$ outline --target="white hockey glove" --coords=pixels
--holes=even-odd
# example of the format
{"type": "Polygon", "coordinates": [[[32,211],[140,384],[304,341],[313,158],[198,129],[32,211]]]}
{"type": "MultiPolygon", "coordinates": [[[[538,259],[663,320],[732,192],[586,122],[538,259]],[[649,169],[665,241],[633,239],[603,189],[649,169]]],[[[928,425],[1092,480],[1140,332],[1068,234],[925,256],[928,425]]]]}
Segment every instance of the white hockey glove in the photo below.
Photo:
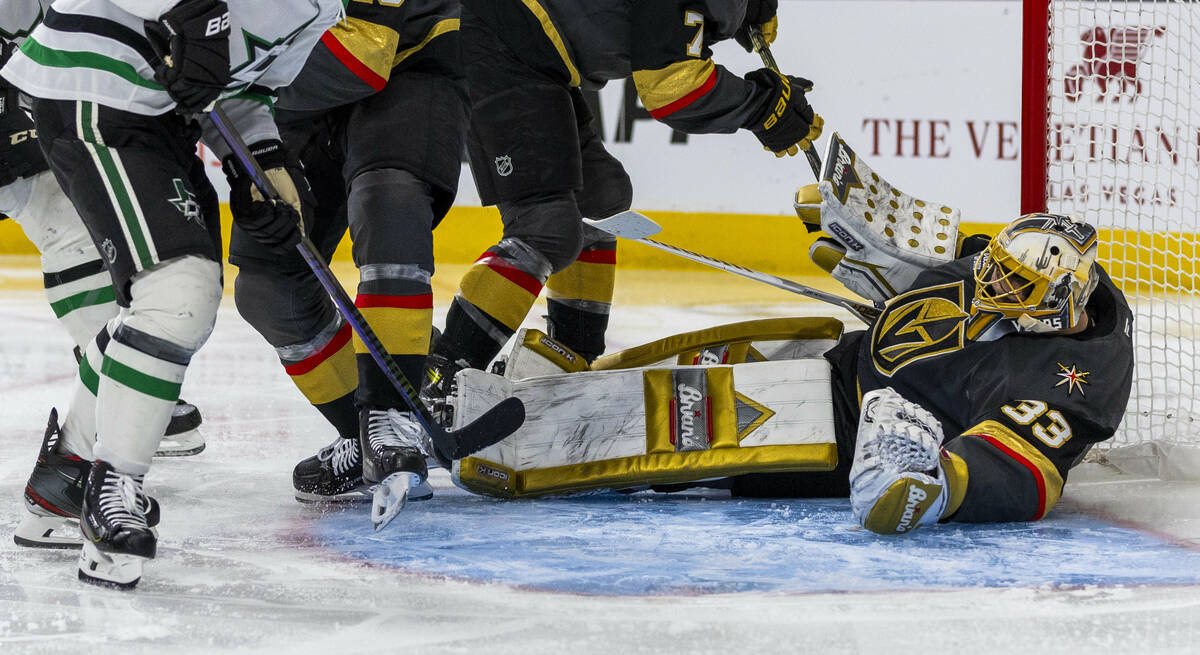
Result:
{"type": "Polygon", "coordinates": [[[872,301],[884,301],[908,289],[922,271],[953,260],[957,257],[958,228],[962,213],[957,209],[916,199],[896,189],[868,166],[834,132],[825,156],[826,168],[819,185],[810,185],[798,190],[794,204],[797,213],[806,223],[817,224],[827,236],[817,240],[810,249],[810,257],[850,290],[872,301]]]}
{"type": "Polygon", "coordinates": [[[906,533],[920,526],[935,524],[943,515],[949,502],[950,490],[941,453],[942,430],[939,422],[929,412],[918,405],[907,401],[891,388],[882,388],[864,395],[853,464],[850,473],[850,494],[852,510],[858,522],[869,530],[881,534],[906,533]]]}

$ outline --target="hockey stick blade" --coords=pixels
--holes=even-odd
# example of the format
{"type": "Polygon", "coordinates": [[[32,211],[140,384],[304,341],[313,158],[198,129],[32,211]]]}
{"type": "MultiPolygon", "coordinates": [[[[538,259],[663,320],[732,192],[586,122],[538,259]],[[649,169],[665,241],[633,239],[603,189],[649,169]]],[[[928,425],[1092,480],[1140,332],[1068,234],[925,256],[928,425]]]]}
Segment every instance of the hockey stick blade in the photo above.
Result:
{"type": "Polygon", "coordinates": [[[620,226],[638,224],[642,233],[649,229],[643,224],[648,224],[656,228],[655,233],[662,230],[657,224],[649,218],[631,210],[612,217],[634,214],[638,218],[637,222],[628,217],[611,224],[615,231],[605,229],[611,225],[604,219],[597,221],[583,220],[616,236],[626,238],[705,265],[751,279],[794,293],[842,307],[867,324],[872,323],[879,315],[882,307],[858,302],[835,294],[829,293],[783,278],[710,257],[672,245],[646,238],[628,236],[620,231],[620,226]]]}
{"type": "Polygon", "coordinates": [[[583,218],[583,222],[615,236],[628,239],[642,239],[659,233],[663,230],[657,223],[645,216],[635,211],[630,210],[602,219],[583,218]]]}
{"type": "MultiPolygon", "coordinates": [[[[416,390],[384,347],[376,334],[332,272],[315,246],[302,232],[298,250],[341,314],[364,343],[368,352],[397,392],[404,405],[412,412],[433,443],[434,455],[443,466],[450,466],[448,456],[462,452],[471,453],[498,442],[519,428],[524,419],[524,408],[519,399],[509,398],[490,409],[470,424],[451,434],[443,429],[420,400],[416,390]]],[[[243,170],[266,198],[279,201],[279,194],[221,107],[216,104],[208,115],[243,170]]]]}
{"type": "Polygon", "coordinates": [[[445,468],[449,469],[453,460],[461,459],[498,443],[521,427],[525,418],[525,407],[519,398],[509,397],[499,402],[469,424],[451,432],[431,433],[435,451],[434,455],[445,468]]]}

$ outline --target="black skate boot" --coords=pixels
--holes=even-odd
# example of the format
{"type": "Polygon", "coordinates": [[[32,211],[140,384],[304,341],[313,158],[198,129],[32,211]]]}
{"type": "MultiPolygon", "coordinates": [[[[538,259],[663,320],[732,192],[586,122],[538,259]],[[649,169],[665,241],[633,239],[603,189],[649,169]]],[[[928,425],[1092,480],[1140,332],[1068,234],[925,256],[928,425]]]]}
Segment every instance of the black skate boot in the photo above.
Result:
{"type": "Polygon", "coordinates": [[[452,403],[456,388],[455,377],[458,372],[468,366],[464,360],[453,361],[443,355],[431,354],[427,356],[420,394],[420,398],[441,427],[451,429],[453,422],[453,408],[452,403]]]}
{"type": "Polygon", "coordinates": [[[372,521],[377,531],[387,525],[403,507],[407,500],[428,500],[434,493],[427,481],[428,471],[426,460],[432,449],[423,429],[411,413],[390,409],[363,409],[360,413],[360,435],[363,458],[362,468],[364,482],[375,485],[372,512],[372,521]]]}
{"type": "MultiPolygon", "coordinates": [[[[57,446],[61,433],[56,409],[52,409],[38,457],[24,492],[25,504],[28,512],[14,533],[14,541],[17,545],[38,548],[78,548],[82,545],[78,523],[86,480],[92,463],[75,455],[58,452],[57,446]]],[[[158,502],[143,494],[139,501],[150,526],[157,525],[159,517],[158,502]]]]}
{"type": "Polygon", "coordinates": [[[80,524],[84,539],[79,561],[78,578],[84,582],[124,589],[132,589],[140,579],[145,560],[154,558],[156,553],[156,537],[147,524],[139,499],[142,495],[142,476],[120,473],[101,459],[92,464],[85,489],[80,524]]]}
{"type": "Polygon", "coordinates": [[[197,407],[181,399],[174,406],[171,420],[155,453],[156,457],[178,457],[194,455],[203,451],[207,445],[199,429],[203,419],[197,407]]]}
{"type": "Polygon", "coordinates": [[[322,448],[317,454],[298,463],[293,472],[293,482],[296,500],[303,502],[343,502],[366,501],[370,499],[370,492],[363,479],[363,466],[359,438],[339,438],[332,443],[322,448]]]}

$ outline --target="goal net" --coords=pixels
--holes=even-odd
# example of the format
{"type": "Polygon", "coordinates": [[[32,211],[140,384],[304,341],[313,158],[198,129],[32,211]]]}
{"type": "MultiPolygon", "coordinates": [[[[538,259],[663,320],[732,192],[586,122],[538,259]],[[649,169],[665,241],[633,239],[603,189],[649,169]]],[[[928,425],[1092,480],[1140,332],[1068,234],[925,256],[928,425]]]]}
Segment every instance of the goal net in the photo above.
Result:
{"type": "Polygon", "coordinates": [[[1200,409],[1197,392],[1198,236],[1200,229],[1200,3],[1180,1],[1101,2],[1073,0],[1025,0],[1022,159],[1022,210],[1076,214],[1101,228],[1100,261],[1124,291],[1134,311],[1135,379],[1125,421],[1113,441],[1096,450],[1100,459],[1129,472],[1169,478],[1200,478],[1200,409]]]}

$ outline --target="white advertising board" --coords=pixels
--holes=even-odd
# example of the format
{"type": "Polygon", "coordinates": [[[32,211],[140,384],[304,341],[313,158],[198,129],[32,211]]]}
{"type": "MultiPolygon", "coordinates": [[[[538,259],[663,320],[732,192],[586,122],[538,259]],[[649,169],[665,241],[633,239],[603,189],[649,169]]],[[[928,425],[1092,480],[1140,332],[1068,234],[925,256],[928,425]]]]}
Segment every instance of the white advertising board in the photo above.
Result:
{"type": "MultiPolygon", "coordinates": [[[[784,72],[814,80],[810,101],[826,121],[826,131],[838,131],[877,171],[911,194],[960,207],[968,220],[1005,220],[1017,215],[1019,192],[1019,138],[1021,35],[1021,3],[1016,0],[928,1],[900,0],[781,0],[779,10],[780,32],[772,51],[784,72]]],[[[599,92],[601,130],[607,148],[626,165],[634,184],[637,209],[715,213],[790,214],[793,189],[813,181],[804,157],[779,160],[764,150],[749,132],[714,135],[677,135],[645,114],[630,83],[612,82],[599,92]]],[[[731,41],[715,45],[715,60],[740,74],[761,67],[761,61],[731,41]]],[[[468,168],[464,165],[457,205],[480,204],[468,168]]],[[[210,169],[223,189],[220,170],[210,169]]]]}

